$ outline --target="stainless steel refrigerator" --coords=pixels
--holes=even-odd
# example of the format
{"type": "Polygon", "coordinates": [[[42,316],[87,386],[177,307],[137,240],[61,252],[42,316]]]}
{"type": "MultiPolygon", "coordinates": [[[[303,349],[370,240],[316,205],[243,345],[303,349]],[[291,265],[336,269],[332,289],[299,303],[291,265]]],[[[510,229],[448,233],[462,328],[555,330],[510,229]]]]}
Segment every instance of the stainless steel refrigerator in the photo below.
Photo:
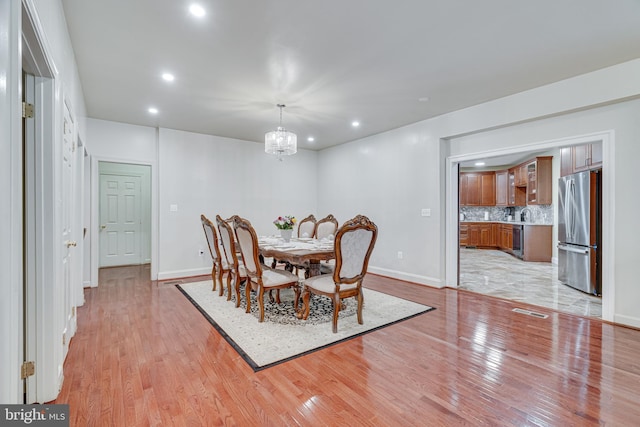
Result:
{"type": "Polygon", "coordinates": [[[558,279],[563,283],[584,292],[596,295],[601,295],[601,213],[602,209],[601,184],[601,170],[582,172],[566,176],[559,179],[558,199],[558,279]]]}

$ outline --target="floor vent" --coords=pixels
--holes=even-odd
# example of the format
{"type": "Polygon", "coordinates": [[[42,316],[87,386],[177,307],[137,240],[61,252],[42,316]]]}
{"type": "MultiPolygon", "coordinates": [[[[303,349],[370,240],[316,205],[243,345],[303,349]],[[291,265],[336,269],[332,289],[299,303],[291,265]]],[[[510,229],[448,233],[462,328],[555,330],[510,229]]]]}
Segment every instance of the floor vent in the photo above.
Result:
{"type": "Polygon", "coordinates": [[[531,311],[529,310],[519,308],[515,308],[511,311],[518,313],[524,314],[535,317],[539,318],[544,319],[548,318],[548,315],[531,311]]]}

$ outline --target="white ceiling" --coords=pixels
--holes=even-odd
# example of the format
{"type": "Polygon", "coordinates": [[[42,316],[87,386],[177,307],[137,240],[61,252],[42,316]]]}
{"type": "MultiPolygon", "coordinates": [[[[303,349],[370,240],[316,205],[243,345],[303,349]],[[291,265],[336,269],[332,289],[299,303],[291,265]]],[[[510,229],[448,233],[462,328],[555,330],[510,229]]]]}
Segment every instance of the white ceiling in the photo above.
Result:
{"type": "Polygon", "coordinates": [[[188,14],[189,0],[62,0],[90,117],[141,125],[163,127],[262,142],[266,131],[274,130],[279,121],[278,103],[287,104],[283,114],[284,127],[298,134],[298,143],[301,148],[319,149],[371,135],[518,92],[640,57],[640,0],[542,0],[536,1],[500,0],[468,1],[452,0],[322,0],[197,0],[208,12],[202,20],[188,14]],[[165,70],[175,74],[175,81],[167,84],[160,77],[165,70]],[[146,111],[151,105],[161,110],[156,117],[146,111]],[[358,119],[362,125],[355,130],[349,123],[358,119]],[[306,136],[315,136],[316,142],[309,143],[306,136]]]}

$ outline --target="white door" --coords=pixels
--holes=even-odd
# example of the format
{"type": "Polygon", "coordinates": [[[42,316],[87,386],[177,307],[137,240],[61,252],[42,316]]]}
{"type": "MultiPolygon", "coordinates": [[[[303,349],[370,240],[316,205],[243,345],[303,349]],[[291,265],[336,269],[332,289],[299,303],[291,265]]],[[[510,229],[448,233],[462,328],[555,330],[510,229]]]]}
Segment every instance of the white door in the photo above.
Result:
{"type": "Polygon", "coordinates": [[[141,247],[141,177],[128,175],[100,174],[100,194],[99,209],[100,213],[99,266],[103,267],[142,264],[141,247]]]}
{"type": "Polygon", "coordinates": [[[63,280],[62,285],[63,294],[62,304],[65,322],[64,330],[62,363],[67,352],[70,339],[75,332],[75,306],[72,280],[74,267],[73,262],[74,249],[77,245],[75,230],[73,226],[73,214],[75,201],[74,180],[75,170],[74,166],[76,145],[75,138],[74,123],[68,105],[64,102],[62,162],[62,207],[61,241],[63,246],[61,259],[63,280]]]}

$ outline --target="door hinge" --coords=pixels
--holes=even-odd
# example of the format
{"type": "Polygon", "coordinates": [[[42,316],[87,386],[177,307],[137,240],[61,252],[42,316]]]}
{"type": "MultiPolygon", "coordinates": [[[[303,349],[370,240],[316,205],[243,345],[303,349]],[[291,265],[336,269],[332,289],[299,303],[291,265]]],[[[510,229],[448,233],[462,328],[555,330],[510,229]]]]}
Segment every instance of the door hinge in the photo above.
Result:
{"type": "Polygon", "coordinates": [[[34,116],[34,105],[29,103],[23,102],[22,105],[22,117],[25,118],[33,118],[34,116]]]}
{"type": "Polygon", "coordinates": [[[24,362],[21,366],[21,379],[25,379],[30,376],[33,376],[35,373],[35,364],[32,360],[28,362],[24,362]]]}

